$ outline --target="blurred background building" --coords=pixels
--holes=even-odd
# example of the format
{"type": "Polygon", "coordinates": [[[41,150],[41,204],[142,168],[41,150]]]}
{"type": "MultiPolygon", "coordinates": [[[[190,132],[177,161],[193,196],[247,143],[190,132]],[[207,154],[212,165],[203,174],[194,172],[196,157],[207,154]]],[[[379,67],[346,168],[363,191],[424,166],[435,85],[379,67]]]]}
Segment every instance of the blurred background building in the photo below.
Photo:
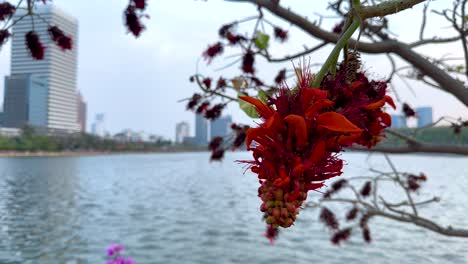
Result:
{"type": "Polygon", "coordinates": [[[415,109],[416,114],[417,118],[417,127],[423,127],[429,125],[433,123],[433,111],[432,107],[428,106],[424,106],[426,107],[419,107],[415,109]]]}
{"type": "MultiPolygon", "coordinates": [[[[4,102],[4,126],[20,128],[25,125],[43,127],[50,131],[56,131],[70,133],[77,132],[82,129],[79,123],[79,111],[76,88],[77,74],[77,51],[78,21],[73,17],[65,13],[53,5],[43,5],[35,11],[42,17],[34,20],[34,30],[38,33],[40,40],[45,45],[45,55],[43,60],[36,60],[31,57],[25,45],[25,34],[33,29],[33,24],[30,17],[18,21],[12,28],[11,69],[10,76],[5,77],[4,102]],[[47,30],[50,25],[56,25],[75,41],[71,51],[64,51],[52,41],[47,30]]],[[[25,14],[26,10],[18,10],[15,14],[14,20],[25,14]]]]}

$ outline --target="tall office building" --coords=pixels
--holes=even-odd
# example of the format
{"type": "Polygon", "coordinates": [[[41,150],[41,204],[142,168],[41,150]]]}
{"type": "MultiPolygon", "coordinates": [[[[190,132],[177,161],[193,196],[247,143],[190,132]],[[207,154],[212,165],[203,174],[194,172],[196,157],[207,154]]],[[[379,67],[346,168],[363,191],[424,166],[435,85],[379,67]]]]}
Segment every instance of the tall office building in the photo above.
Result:
{"type": "Polygon", "coordinates": [[[429,125],[433,123],[433,112],[432,107],[428,106],[424,107],[419,107],[415,109],[416,115],[418,120],[417,123],[417,127],[421,127],[429,125]]]}
{"type": "MultiPolygon", "coordinates": [[[[67,132],[75,132],[81,130],[78,121],[78,111],[76,87],[77,77],[77,47],[78,21],[51,4],[39,5],[36,11],[42,18],[34,17],[34,28],[45,48],[45,55],[43,60],[34,60],[25,46],[25,34],[33,29],[32,19],[29,15],[15,24],[12,31],[13,35],[11,45],[12,49],[11,58],[11,76],[7,78],[6,83],[7,94],[5,100],[5,105],[16,106],[29,100],[24,95],[28,95],[30,102],[42,104],[42,97],[36,102],[34,95],[39,84],[36,85],[35,79],[46,84],[44,89],[47,96],[46,127],[50,130],[55,130],[67,132]],[[73,39],[73,49],[64,51],[51,40],[48,31],[49,24],[57,26],[73,39]]],[[[10,120],[19,118],[13,123],[17,124],[24,121],[24,112],[17,116],[15,112],[13,116],[5,117],[10,120]]],[[[17,10],[14,20],[24,15],[25,10],[17,10]]],[[[23,104],[22,112],[26,111],[23,104]]]]}
{"type": "Polygon", "coordinates": [[[230,126],[232,122],[232,120],[231,116],[223,116],[211,122],[210,127],[210,138],[212,139],[219,136],[223,137],[227,136],[230,132],[230,126]]]}
{"type": "Polygon", "coordinates": [[[208,123],[206,119],[200,114],[196,114],[195,123],[195,143],[198,145],[204,145],[208,144],[208,123]]]}
{"type": "Polygon", "coordinates": [[[401,115],[391,115],[391,119],[392,125],[391,123],[391,128],[406,128],[407,126],[407,121],[405,116],[401,115]]]}
{"type": "Polygon", "coordinates": [[[87,103],[85,102],[83,97],[81,93],[79,91],[77,96],[78,102],[77,100],[78,110],[78,122],[80,125],[80,131],[84,133],[85,131],[86,133],[87,112],[87,103]]]}
{"type": "Polygon", "coordinates": [[[186,122],[181,122],[176,124],[176,133],[175,142],[179,144],[183,143],[185,138],[189,137],[190,133],[190,128],[188,123],[186,122]]]}

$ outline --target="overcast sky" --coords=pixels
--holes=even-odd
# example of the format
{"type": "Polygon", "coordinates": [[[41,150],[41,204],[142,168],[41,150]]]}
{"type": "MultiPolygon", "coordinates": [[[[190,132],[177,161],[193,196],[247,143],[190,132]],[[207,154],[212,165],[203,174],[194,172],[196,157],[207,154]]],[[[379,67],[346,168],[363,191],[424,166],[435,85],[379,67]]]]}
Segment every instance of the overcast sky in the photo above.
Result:
{"type": "MultiPolygon", "coordinates": [[[[185,104],[176,101],[191,96],[198,88],[188,81],[188,77],[195,72],[197,61],[208,44],[216,42],[218,29],[221,25],[243,17],[256,14],[256,8],[249,4],[243,4],[214,0],[207,1],[181,0],[174,1],[148,0],[147,14],[152,18],[143,20],[147,28],[138,39],[127,33],[123,23],[122,12],[129,0],[96,0],[92,1],[54,0],[56,5],[79,19],[78,55],[78,87],[88,104],[88,131],[96,113],[104,113],[106,117],[106,129],[113,133],[129,128],[157,134],[173,140],[176,122],[189,121],[193,133],[194,114],[185,110],[185,104]]],[[[468,109],[451,96],[442,92],[410,82],[415,94],[398,79],[395,83],[401,99],[415,106],[433,105],[436,118],[443,115],[468,118],[468,109]]],[[[401,40],[416,40],[418,35],[421,5],[392,17],[392,30],[401,40]]],[[[273,41],[275,55],[279,56],[301,50],[304,44],[311,46],[318,42],[300,31],[279,20],[271,19],[290,31],[290,42],[282,45],[273,41]]],[[[324,11],[326,1],[299,0],[291,1],[282,0],[281,2],[311,19],[317,19],[315,13],[324,11]]],[[[385,57],[373,56],[364,56],[364,68],[374,79],[385,78],[389,71],[389,64],[385,57]]],[[[216,77],[220,75],[231,77],[238,73],[239,64],[224,72],[213,72],[212,69],[225,65],[227,60],[216,60],[207,68],[202,60],[199,64],[200,71],[216,77]]],[[[428,54],[440,56],[447,54],[459,57],[462,53],[460,43],[449,45],[428,47],[421,50],[428,54]]],[[[258,61],[257,67],[259,74],[267,80],[272,80],[279,69],[283,67],[292,67],[290,62],[280,65],[269,65],[258,61]]],[[[10,70],[10,43],[0,50],[0,76],[8,75],[10,70]]],[[[450,30],[438,19],[434,19],[429,22],[427,36],[435,35],[450,35],[450,30]]],[[[237,122],[252,122],[233,105],[227,110],[237,122]]],[[[331,47],[311,56],[311,63],[324,61],[331,47]]],[[[450,4],[451,1],[437,1],[430,4],[434,7],[450,4]]],[[[331,28],[337,20],[330,20],[323,23],[324,28],[331,28]]],[[[248,30],[248,26],[240,28],[242,33],[248,30]]],[[[0,91],[3,95],[3,80],[0,84],[0,91]]]]}

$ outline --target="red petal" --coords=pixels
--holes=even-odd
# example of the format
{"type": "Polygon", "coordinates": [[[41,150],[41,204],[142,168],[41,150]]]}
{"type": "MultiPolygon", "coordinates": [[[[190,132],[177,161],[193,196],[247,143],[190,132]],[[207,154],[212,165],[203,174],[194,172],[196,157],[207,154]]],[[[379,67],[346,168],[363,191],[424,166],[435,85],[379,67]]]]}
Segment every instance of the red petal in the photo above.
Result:
{"type": "Polygon", "coordinates": [[[321,160],[326,150],[326,145],[325,141],[319,141],[315,147],[311,155],[308,159],[308,161],[314,164],[321,160]]]}
{"type": "Polygon", "coordinates": [[[357,133],[355,134],[348,135],[346,136],[342,136],[338,139],[338,143],[341,145],[345,146],[349,146],[356,142],[356,140],[362,135],[357,133]]]}
{"type": "Polygon", "coordinates": [[[326,107],[330,107],[334,105],[334,102],[331,101],[327,99],[324,100],[320,101],[319,101],[315,103],[308,108],[306,113],[306,117],[311,120],[315,118],[316,113],[326,107]]]}
{"type": "Polygon", "coordinates": [[[386,102],[385,98],[384,98],[380,100],[370,104],[362,107],[364,109],[369,110],[373,110],[381,108],[383,105],[384,107],[385,102],[386,102]]]}
{"type": "Polygon", "coordinates": [[[297,147],[301,148],[307,145],[307,132],[306,123],[303,117],[298,115],[297,115],[292,114],[285,117],[284,120],[290,127],[287,129],[294,129],[294,133],[296,138],[296,143],[297,147]]]}
{"type": "Polygon", "coordinates": [[[303,110],[304,111],[314,102],[322,100],[326,98],[327,96],[327,91],[315,88],[302,88],[301,91],[301,96],[300,94],[303,110]]]}
{"type": "Polygon", "coordinates": [[[334,112],[325,112],[327,113],[320,114],[317,118],[317,122],[318,126],[328,129],[332,131],[344,133],[361,133],[363,130],[358,127],[351,122],[344,116],[338,113],[334,112]]]}
{"type": "Polygon", "coordinates": [[[324,184],[322,183],[310,183],[305,185],[305,189],[308,191],[311,190],[315,190],[319,188],[323,187],[324,184]]]}
{"type": "Polygon", "coordinates": [[[393,100],[390,96],[386,96],[384,97],[386,102],[394,109],[396,109],[396,106],[393,100]]]}
{"type": "Polygon", "coordinates": [[[267,119],[271,117],[274,113],[275,111],[271,108],[258,99],[252,97],[246,96],[240,96],[239,98],[242,100],[254,105],[258,113],[262,118],[267,119]]]}
{"type": "MultiPolygon", "coordinates": [[[[258,141],[256,142],[261,143],[263,142],[258,142],[259,141],[259,137],[265,134],[264,128],[260,127],[256,128],[251,128],[247,130],[246,135],[246,143],[247,149],[250,149],[250,146],[253,140],[258,141]]],[[[261,139],[260,141],[262,141],[261,139]]]]}
{"type": "Polygon", "coordinates": [[[384,124],[388,127],[390,127],[392,122],[391,120],[391,116],[389,114],[385,113],[382,113],[380,114],[381,122],[384,124]]]}
{"type": "Polygon", "coordinates": [[[273,130],[280,133],[283,132],[286,128],[278,113],[276,111],[273,116],[272,116],[266,120],[264,125],[265,129],[269,130],[273,130]]]}

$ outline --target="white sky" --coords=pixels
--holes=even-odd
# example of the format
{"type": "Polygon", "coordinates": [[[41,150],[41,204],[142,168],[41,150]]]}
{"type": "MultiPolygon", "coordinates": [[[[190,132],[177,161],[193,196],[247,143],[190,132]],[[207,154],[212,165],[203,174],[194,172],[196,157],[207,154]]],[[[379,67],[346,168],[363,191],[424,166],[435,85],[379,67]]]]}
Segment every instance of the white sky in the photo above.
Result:
{"type": "MultiPolygon", "coordinates": [[[[194,114],[185,110],[185,103],[177,103],[178,100],[191,96],[197,90],[196,86],[188,81],[188,77],[194,73],[200,55],[208,45],[218,40],[217,33],[221,25],[243,17],[257,14],[254,5],[216,0],[206,1],[185,0],[165,1],[148,0],[148,13],[152,18],[144,20],[147,29],[138,40],[127,33],[123,23],[122,12],[129,0],[106,1],[102,0],[87,1],[65,0],[54,0],[56,5],[79,19],[78,60],[78,86],[88,104],[88,130],[96,113],[106,113],[106,128],[113,133],[129,128],[162,135],[167,138],[174,139],[176,122],[189,121],[193,132],[194,114]]],[[[443,92],[410,81],[415,95],[400,81],[396,81],[395,85],[401,99],[410,103],[414,106],[430,105],[434,107],[435,118],[444,115],[468,118],[468,109],[451,96],[443,92]]],[[[417,40],[419,32],[419,24],[422,5],[391,17],[391,30],[397,33],[400,40],[417,40]]],[[[275,55],[280,56],[302,50],[304,44],[310,47],[318,42],[287,23],[267,16],[274,22],[290,31],[290,39],[285,45],[272,41],[275,55]]],[[[282,0],[282,4],[288,6],[313,20],[318,17],[314,14],[325,11],[327,1],[311,0],[282,0]]],[[[390,70],[388,61],[382,56],[363,56],[364,68],[375,78],[384,78],[390,70]]],[[[201,73],[206,73],[216,78],[221,74],[225,77],[232,77],[239,72],[239,64],[226,71],[213,73],[212,69],[225,65],[227,60],[216,59],[208,68],[202,60],[199,65],[201,73]]],[[[424,53],[439,56],[450,54],[454,56],[462,56],[461,44],[457,43],[441,46],[432,46],[421,49],[424,53]]],[[[258,61],[256,65],[260,76],[267,80],[272,80],[279,69],[292,66],[290,62],[279,65],[271,65],[258,61]]],[[[430,21],[425,36],[446,36],[452,33],[441,20],[436,18],[430,21]]],[[[9,75],[10,51],[9,42],[0,52],[0,77],[9,75]]],[[[235,122],[252,122],[233,104],[226,113],[232,114],[235,122]]],[[[311,63],[323,62],[331,48],[330,44],[326,49],[311,56],[311,63]]],[[[431,7],[451,6],[452,1],[440,0],[431,3],[431,7]]],[[[338,20],[323,21],[324,28],[331,28],[338,20]]],[[[247,32],[249,27],[240,27],[240,32],[247,32]]],[[[3,81],[0,81],[0,93],[3,94],[3,81]]]]}

